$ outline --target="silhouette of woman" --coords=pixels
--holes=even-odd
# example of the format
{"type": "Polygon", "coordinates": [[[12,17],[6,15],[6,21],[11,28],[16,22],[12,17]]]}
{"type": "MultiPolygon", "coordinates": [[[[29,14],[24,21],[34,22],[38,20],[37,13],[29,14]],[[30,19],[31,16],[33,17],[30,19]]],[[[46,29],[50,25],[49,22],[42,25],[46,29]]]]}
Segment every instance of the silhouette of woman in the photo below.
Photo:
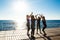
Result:
{"type": "Polygon", "coordinates": [[[37,20],[37,28],[36,26],[37,30],[37,35],[38,33],[38,28],[41,34],[41,32],[40,24],[41,18],[39,15],[37,19],[37,15],[35,15],[36,19],[34,20],[37,20]]]}
{"type": "Polygon", "coordinates": [[[43,29],[42,30],[44,34],[45,35],[46,35],[45,30],[46,26],[47,28],[46,21],[46,20],[44,16],[41,16],[43,25],[43,29]]]}
{"type": "Polygon", "coordinates": [[[35,19],[33,14],[32,16],[33,12],[31,15],[31,37],[34,38],[35,26],[35,19]]]}
{"type": "Polygon", "coordinates": [[[41,19],[38,15],[37,22],[37,34],[38,32],[38,28],[41,34],[41,32],[40,23],[41,19]]]}
{"type": "Polygon", "coordinates": [[[26,15],[27,23],[27,35],[29,36],[30,24],[29,20],[30,21],[29,19],[31,17],[28,15],[26,15]]]}

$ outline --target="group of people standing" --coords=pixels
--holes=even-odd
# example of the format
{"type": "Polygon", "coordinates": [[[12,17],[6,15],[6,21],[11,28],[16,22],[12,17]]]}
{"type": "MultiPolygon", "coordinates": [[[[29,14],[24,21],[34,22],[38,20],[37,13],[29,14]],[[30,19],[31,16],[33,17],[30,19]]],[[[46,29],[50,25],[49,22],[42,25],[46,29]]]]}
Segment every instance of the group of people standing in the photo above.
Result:
{"type": "Polygon", "coordinates": [[[36,33],[38,34],[38,29],[41,34],[41,25],[40,24],[41,24],[41,22],[40,21],[42,20],[42,23],[43,23],[43,28],[42,28],[42,31],[43,31],[44,35],[46,35],[45,30],[46,27],[48,26],[46,25],[46,20],[45,17],[43,15],[40,15],[38,14],[38,15],[33,15],[33,12],[30,15],[26,15],[26,19],[27,19],[27,34],[29,36],[29,31],[31,29],[31,37],[34,37],[34,33],[35,33],[35,25],[38,25],[36,26],[37,30],[36,30],[37,32],[36,33]],[[30,23],[32,24],[30,25],[30,23]],[[37,20],[37,23],[36,23],[37,20]],[[39,15],[39,16],[38,15],[39,15]],[[35,23],[36,23],[36,24],[35,23]],[[31,27],[30,27],[31,26],[31,27]]]}

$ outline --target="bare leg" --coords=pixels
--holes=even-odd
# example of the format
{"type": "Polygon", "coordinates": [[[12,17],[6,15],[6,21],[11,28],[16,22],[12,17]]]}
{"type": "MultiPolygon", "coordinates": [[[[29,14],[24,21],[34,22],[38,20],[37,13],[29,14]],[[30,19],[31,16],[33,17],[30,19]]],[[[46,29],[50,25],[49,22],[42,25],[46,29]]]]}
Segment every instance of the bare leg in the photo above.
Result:
{"type": "Polygon", "coordinates": [[[38,34],[38,23],[37,26],[37,30],[36,34],[38,34]]]}
{"type": "Polygon", "coordinates": [[[41,28],[39,24],[39,31],[41,34],[41,28]]]}

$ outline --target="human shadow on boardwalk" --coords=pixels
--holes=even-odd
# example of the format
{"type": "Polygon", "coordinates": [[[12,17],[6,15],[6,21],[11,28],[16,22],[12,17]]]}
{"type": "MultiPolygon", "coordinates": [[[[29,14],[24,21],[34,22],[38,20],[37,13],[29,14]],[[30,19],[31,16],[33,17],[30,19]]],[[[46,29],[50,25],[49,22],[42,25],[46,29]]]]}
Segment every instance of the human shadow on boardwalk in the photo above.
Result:
{"type": "Polygon", "coordinates": [[[43,38],[45,40],[52,40],[49,36],[41,34],[43,35],[43,37],[39,34],[37,34],[41,37],[36,37],[36,39],[43,38]]]}
{"type": "Polygon", "coordinates": [[[20,39],[23,40],[35,40],[35,37],[30,37],[27,39],[20,39]]]}
{"type": "MultiPolygon", "coordinates": [[[[53,40],[49,37],[53,37],[60,36],[60,34],[52,35],[46,36],[42,36],[39,34],[37,34],[41,37],[35,37],[34,40],[37,39],[43,38],[45,40],[53,40]]],[[[25,39],[20,39],[23,40],[29,40],[29,38],[25,39]]],[[[43,35],[43,34],[42,33],[42,35],[43,35]]]]}
{"type": "MultiPolygon", "coordinates": [[[[44,37],[48,39],[47,40],[53,40],[48,36],[44,35],[44,37]]],[[[45,40],[46,40],[46,39],[45,39],[45,40]]]]}
{"type": "Polygon", "coordinates": [[[38,39],[42,38],[45,40],[48,39],[46,40],[53,40],[49,37],[53,37],[60,36],[60,34],[52,35],[48,35],[50,36],[45,35],[45,37],[43,34],[43,37],[39,34],[37,34],[41,37],[37,37],[34,39],[38,39]],[[45,39],[45,38],[46,38],[46,39],[45,39]]]}

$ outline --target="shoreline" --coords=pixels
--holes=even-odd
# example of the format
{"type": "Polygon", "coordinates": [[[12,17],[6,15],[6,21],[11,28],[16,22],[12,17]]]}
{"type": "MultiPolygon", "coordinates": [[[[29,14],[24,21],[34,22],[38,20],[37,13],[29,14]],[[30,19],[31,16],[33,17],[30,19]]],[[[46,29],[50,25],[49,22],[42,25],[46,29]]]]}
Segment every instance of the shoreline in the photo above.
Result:
{"type": "MultiPolygon", "coordinates": [[[[56,29],[54,28],[59,29],[60,27],[57,27],[53,28],[45,28],[48,29],[56,29]]],[[[15,29],[18,30],[27,30],[27,28],[23,28],[25,29],[15,29]]],[[[35,27],[35,29],[36,29],[36,28],[35,27]]]]}

